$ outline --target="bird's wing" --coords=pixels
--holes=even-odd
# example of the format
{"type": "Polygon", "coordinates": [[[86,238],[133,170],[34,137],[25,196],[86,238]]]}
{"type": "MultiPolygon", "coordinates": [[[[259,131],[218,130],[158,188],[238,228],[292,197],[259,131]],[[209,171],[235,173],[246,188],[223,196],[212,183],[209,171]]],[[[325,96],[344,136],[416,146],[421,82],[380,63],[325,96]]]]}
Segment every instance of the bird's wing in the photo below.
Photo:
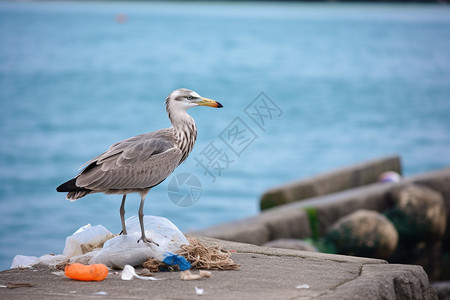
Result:
{"type": "Polygon", "coordinates": [[[139,189],[148,188],[158,184],[171,174],[178,165],[182,156],[181,152],[175,144],[172,134],[167,129],[158,131],[133,137],[117,143],[113,145],[104,153],[89,161],[86,168],[77,176],[76,185],[82,187],[97,191],[129,189],[139,189]]]}
{"type": "MultiPolygon", "coordinates": [[[[113,144],[107,151],[95,157],[81,166],[81,168],[88,166],[95,162],[97,165],[102,164],[105,162],[115,162],[114,157],[123,153],[124,155],[121,159],[121,163],[126,164],[125,160],[132,160],[128,162],[132,162],[135,159],[142,159],[146,156],[157,155],[155,154],[161,153],[173,147],[176,145],[172,135],[169,129],[163,129],[154,132],[138,135],[113,144]],[[140,156],[142,157],[135,157],[140,156]]],[[[111,166],[107,163],[106,165],[102,166],[103,170],[107,170],[111,166]]],[[[85,168],[80,174],[84,172],[85,168]]]]}

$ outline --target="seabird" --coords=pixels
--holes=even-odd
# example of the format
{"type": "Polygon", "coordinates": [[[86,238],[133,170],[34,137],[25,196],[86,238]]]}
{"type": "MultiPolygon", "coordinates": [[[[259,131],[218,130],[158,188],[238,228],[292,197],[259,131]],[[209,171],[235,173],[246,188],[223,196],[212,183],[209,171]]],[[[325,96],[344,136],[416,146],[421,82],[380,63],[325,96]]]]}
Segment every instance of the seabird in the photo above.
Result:
{"type": "Polygon", "coordinates": [[[187,113],[187,109],[198,106],[206,106],[218,108],[223,106],[217,101],[202,97],[196,92],[186,89],[177,89],[168,96],[165,101],[166,110],[172,125],[170,128],[162,129],[156,131],[135,136],[113,144],[107,151],[92,159],[83,165],[84,169],[74,178],[57,187],[57,192],[67,192],[67,200],[74,201],[92,193],[119,194],[123,195],[120,210],[120,215],[122,226],[122,233],[126,235],[124,203],[128,193],[138,193],[142,196],[138,213],[141,230],[141,237],[138,241],[142,241],[146,243],[156,243],[145,236],[143,220],[143,208],[146,196],[150,189],[164,181],[175,169],[179,165],[186,160],[196,141],[197,129],[193,118],[187,113]]]}

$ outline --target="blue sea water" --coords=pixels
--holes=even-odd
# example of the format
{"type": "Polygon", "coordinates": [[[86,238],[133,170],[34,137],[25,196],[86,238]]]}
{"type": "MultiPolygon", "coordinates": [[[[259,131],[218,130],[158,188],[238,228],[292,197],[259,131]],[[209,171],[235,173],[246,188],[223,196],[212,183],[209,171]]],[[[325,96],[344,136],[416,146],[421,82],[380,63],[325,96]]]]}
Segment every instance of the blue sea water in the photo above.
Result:
{"type": "MultiPolygon", "coordinates": [[[[257,214],[259,197],[266,189],[285,182],[383,155],[401,154],[406,176],[450,166],[450,7],[445,5],[349,4],[196,3],[54,2],[0,2],[0,269],[8,269],[15,254],[38,255],[62,252],[66,236],[85,224],[102,224],[116,234],[120,229],[119,208],[121,196],[92,195],[72,203],[55,191],[56,186],[75,175],[80,165],[104,151],[115,142],[134,135],[170,126],[162,102],[172,90],[182,87],[193,89],[204,96],[218,100],[225,106],[221,109],[199,107],[189,111],[196,120],[199,132],[196,146],[187,161],[168,179],[149,193],[144,213],[167,217],[185,232],[257,214]],[[180,173],[193,174],[202,184],[201,192],[192,190],[198,201],[190,207],[177,206],[168,198],[168,183],[180,173]],[[259,108],[260,115],[250,114],[259,108]]],[[[137,215],[139,195],[128,195],[127,216],[137,215]]]]}

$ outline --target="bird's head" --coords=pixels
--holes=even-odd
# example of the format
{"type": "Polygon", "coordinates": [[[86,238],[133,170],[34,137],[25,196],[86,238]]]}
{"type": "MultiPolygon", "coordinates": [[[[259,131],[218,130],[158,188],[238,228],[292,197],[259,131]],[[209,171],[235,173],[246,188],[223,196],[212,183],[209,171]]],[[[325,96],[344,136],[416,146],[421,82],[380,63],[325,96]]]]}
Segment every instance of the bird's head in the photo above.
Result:
{"type": "Polygon", "coordinates": [[[192,107],[199,106],[206,106],[218,108],[223,107],[219,102],[206,98],[202,97],[197,93],[193,91],[186,89],[177,89],[168,96],[166,100],[166,108],[168,112],[173,111],[186,110],[192,107]]]}

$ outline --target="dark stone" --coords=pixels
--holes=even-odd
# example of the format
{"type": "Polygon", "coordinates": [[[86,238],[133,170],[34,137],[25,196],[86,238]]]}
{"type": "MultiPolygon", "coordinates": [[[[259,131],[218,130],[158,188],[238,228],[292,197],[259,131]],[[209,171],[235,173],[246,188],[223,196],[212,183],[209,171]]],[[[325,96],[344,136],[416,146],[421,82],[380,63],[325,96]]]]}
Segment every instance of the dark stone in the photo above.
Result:
{"type": "Polygon", "coordinates": [[[396,249],[398,238],[398,234],[395,228],[387,218],[377,212],[365,210],[359,210],[337,221],[324,238],[324,242],[327,247],[334,248],[337,254],[361,256],[386,259],[390,257],[396,249]]]}
{"type": "Polygon", "coordinates": [[[409,244],[416,244],[422,241],[427,242],[433,242],[441,240],[445,232],[447,218],[444,200],[441,194],[427,187],[423,186],[410,184],[405,186],[393,189],[388,196],[393,204],[393,208],[389,210],[385,213],[397,229],[399,236],[401,242],[409,244]]]}

